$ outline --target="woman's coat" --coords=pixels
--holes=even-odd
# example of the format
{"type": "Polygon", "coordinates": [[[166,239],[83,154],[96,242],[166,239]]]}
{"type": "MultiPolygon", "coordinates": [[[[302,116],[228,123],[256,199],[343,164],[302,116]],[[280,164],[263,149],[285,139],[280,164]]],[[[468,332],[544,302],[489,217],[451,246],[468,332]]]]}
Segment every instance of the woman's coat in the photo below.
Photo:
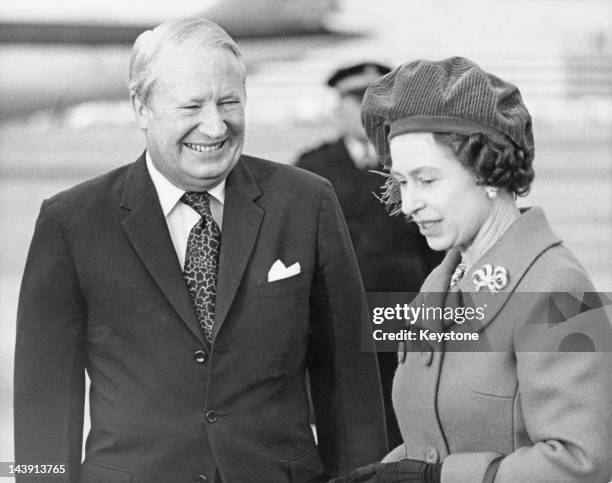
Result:
{"type": "MultiPolygon", "coordinates": [[[[447,342],[421,341],[407,344],[407,352],[395,375],[393,394],[394,407],[405,444],[391,452],[384,461],[408,458],[442,463],[442,483],[481,482],[490,462],[500,455],[504,456],[494,482],[561,482],[608,482],[612,475],[612,332],[609,320],[612,306],[610,300],[598,297],[584,270],[551,230],[541,209],[531,208],[522,214],[487,253],[470,268],[458,285],[463,303],[454,306],[481,308],[485,317],[460,324],[435,320],[422,320],[412,327],[447,333],[469,332],[479,334],[478,342],[447,342]],[[505,287],[495,293],[486,285],[477,292],[473,276],[488,263],[494,268],[504,267],[508,274],[505,287]]],[[[413,304],[424,307],[444,307],[451,277],[459,261],[459,253],[454,249],[427,279],[413,304]]],[[[451,294],[445,305],[453,307],[450,301],[457,295],[451,294]]]]}

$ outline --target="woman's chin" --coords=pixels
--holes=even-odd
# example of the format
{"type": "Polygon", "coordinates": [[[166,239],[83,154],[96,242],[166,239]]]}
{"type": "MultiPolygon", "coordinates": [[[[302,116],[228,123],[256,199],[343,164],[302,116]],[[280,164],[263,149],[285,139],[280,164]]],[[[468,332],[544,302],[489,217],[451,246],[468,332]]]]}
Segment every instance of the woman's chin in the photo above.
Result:
{"type": "Polygon", "coordinates": [[[439,237],[426,237],[427,244],[432,250],[437,251],[444,251],[448,250],[452,248],[452,244],[445,240],[439,237]]]}

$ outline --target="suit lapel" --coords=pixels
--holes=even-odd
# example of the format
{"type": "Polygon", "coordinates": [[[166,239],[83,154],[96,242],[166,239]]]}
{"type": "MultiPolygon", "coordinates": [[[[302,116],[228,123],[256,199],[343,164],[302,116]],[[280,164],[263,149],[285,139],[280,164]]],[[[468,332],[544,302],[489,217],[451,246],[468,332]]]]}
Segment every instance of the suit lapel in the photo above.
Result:
{"type": "Polygon", "coordinates": [[[129,214],[122,221],[123,228],[133,247],[155,281],[176,311],[198,339],[205,345],[203,333],[194,311],[193,305],[182,274],[156,192],[147,170],[144,155],[133,166],[128,173],[123,193],[122,208],[129,210],[129,214]]]}
{"type": "Polygon", "coordinates": [[[243,156],[227,178],[223,219],[215,315],[215,322],[213,330],[213,339],[217,335],[226,318],[232,303],[235,297],[250,257],[263,219],[264,211],[254,201],[261,193],[248,166],[248,157],[243,156]]]}

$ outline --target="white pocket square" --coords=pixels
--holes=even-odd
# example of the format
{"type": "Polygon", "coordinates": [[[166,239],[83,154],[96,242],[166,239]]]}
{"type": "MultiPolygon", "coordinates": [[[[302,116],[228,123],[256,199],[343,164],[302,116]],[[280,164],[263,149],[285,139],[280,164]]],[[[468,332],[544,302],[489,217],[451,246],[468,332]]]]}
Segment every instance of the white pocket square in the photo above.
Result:
{"type": "Polygon", "coordinates": [[[268,273],[268,282],[271,282],[287,278],[296,275],[300,273],[301,269],[299,262],[297,262],[287,268],[282,261],[279,259],[273,263],[268,273]]]}

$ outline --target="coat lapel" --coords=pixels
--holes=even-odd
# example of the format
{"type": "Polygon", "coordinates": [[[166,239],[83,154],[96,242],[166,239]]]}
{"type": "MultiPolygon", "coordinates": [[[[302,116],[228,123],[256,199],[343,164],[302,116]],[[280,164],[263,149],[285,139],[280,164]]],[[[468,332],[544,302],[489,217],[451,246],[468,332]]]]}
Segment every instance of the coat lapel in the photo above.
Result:
{"type": "Polygon", "coordinates": [[[131,168],[127,176],[122,199],[121,206],[129,212],[122,222],[123,228],[133,247],[155,281],[176,311],[198,339],[205,345],[203,333],[194,311],[193,305],[186,286],[181,269],[177,260],[166,222],[153,184],[150,178],[143,155],[131,168]]]}
{"type": "Polygon", "coordinates": [[[474,331],[481,332],[491,323],[516,289],[517,285],[541,253],[553,246],[561,243],[560,239],[552,230],[541,208],[536,207],[525,210],[520,217],[507,230],[488,252],[484,254],[468,271],[460,282],[459,287],[463,294],[463,302],[466,307],[485,307],[483,321],[473,320],[468,323],[474,331]],[[492,293],[488,288],[484,288],[477,292],[473,279],[474,274],[486,264],[490,264],[494,267],[501,266],[506,268],[508,275],[508,282],[503,291],[492,293]]]}
{"type": "Polygon", "coordinates": [[[217,335],[226,318],[241,282],[245,270],[251,255],[264,215],[264,210],[253,201],[262,194],[248,166],[248,157],[243,156],[227,178],[223,219],[216,304],[213,338],[217,335]]]}

